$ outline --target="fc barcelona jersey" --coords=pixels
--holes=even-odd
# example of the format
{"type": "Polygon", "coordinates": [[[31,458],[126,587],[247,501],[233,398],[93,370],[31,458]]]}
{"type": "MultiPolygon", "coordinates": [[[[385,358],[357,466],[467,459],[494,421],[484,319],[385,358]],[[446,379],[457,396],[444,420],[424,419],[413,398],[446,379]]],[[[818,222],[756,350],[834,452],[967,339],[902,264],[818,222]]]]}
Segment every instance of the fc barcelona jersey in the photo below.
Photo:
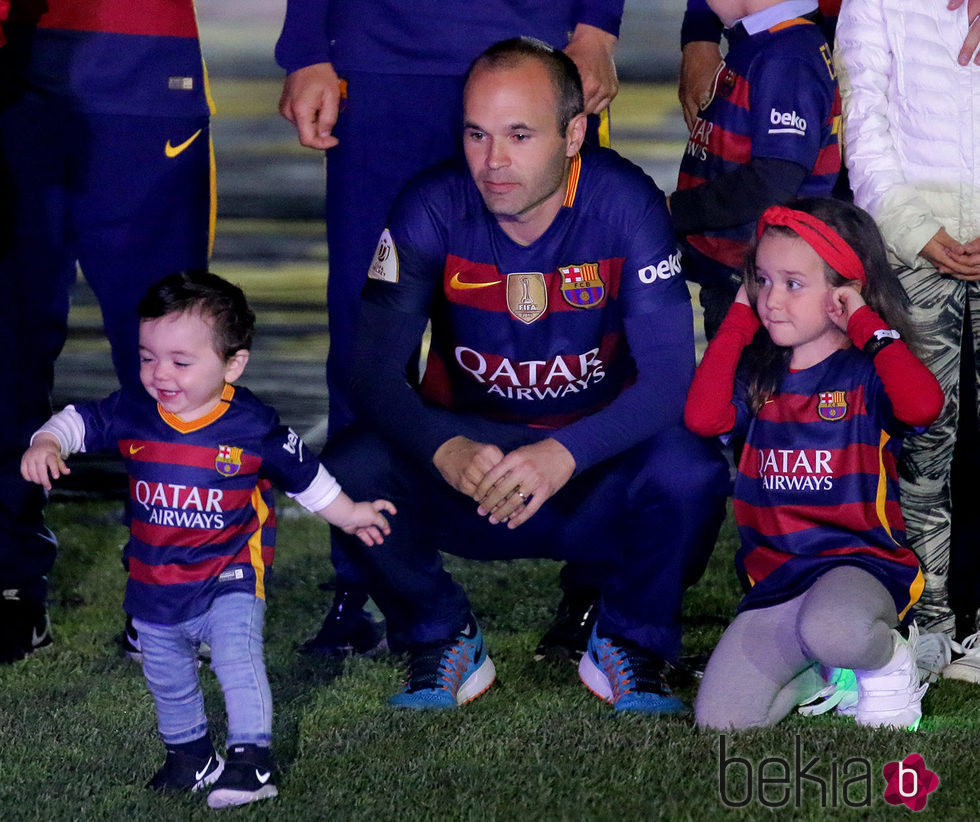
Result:
{"type": "MultiPolygon", "coordinates": [[[[912,432],[893,418],[890,402],[869,358],[853,347],[839,351],[811,368],[787,374],[772,398],[751,421],[736,477],[734,509],[742,542],[735,564],[748,590],[741,608],[766,607],[803,594],[823,572],[841,564],[853,564],[873,574],[890,592],[901,615],[919,598],[924,581],[915,556],[905,545],[905,525],[899,505],[897,462],[904,436],[912,432]]],[[[740,408],[736,432],[749,420],[742,388],[738,389],[734,403],[740,408]]]]}
{"type": "Polygon", "coordinates": [[[637,373],[623,325],[630,316],[650,315],[648,347],[671,352],[664,358],[676,364],[676,373],[663,372],[663,405],[681,408],[689,380],[693,340],[690,302],[663,193],[638,168],[607,149],[588,149],[573,159],[563,205],[544,235],[526,247],[511,240],[488,210],[465,167],[445,167],[422,176],[398,199],[375,256],[364,293],[365,300],[393,310],[432,318],[432,336],[420,393],[431,404],[492,419],[548,428],[563,427],[606,406],[633,381],[637,373]]]}
{"type": "MultiPolygon", "coordinates": [[[[716,76],[711,101],[700,111],[681,162],[677,190],[685,190],[722,177],[756,158],[789,161],[809,170],[797,196],[830,196],[842,165],[838,141],[841,107],[829,45],[817,25],[805,18],[794,18],[750,36],[740,24],[727,31],[729,50],[716,76]]],[[[701,270],[693,274],[701,282],[742,268],[745,251],[756,227],[754,222],[700,232],[686,236],[701,270]]]]}
{"type": "Polygon", "coordinates": [[[85,424],[85,451],[119,450],[129,476],[131,535],[124,552],[129,571],[124,607],[129,614],[148,621],[171,624],[183,621],[206,611],[216,595],[245,591],[264,599],[265,576],[273,561],[276,523],[272,485],[295,495],[309,487],[316,476],[320,465],[296,434],[280,424],[276,411],[257,400],[246,388],[227,386],[220,405],[206,417],[188,424],[160,410],[147,393],[129,394],[119,391],[101,401],[75,405],[85,424]]]}

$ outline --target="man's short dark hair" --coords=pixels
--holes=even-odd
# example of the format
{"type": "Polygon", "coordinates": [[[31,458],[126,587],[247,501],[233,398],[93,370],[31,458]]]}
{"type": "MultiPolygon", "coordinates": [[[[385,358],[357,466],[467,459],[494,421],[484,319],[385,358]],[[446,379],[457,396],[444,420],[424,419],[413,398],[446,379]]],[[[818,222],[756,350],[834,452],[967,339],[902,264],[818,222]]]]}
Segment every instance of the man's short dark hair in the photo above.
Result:
{"type": "Polygon", "coordinates": [[[529,37],[520,37],[501,41],[489,47],[475,59],[468,69],[466,77],[467,82],[476,70],[485,68],[489,69],[512,68],[529,59],[537,60],[546,68],[551,81],[557,102],[558,129],[560,136],[564,137],[569,124],[573,118],[584,111],[584,96],[581,78],[574,62],[563,52],[538,39],[529,37]]]}
{"type": "Polygon", "coordinates": [[[156,319],[167,315],[198,311],[213,322],[213,343],[217,353],[227,359],[240,350],[251,348],[253,336],[255,317],[241,288],[208,271],[186,271],[166,276],[150,287],[138,306],[138,312],[141,319],[156,319]]]}

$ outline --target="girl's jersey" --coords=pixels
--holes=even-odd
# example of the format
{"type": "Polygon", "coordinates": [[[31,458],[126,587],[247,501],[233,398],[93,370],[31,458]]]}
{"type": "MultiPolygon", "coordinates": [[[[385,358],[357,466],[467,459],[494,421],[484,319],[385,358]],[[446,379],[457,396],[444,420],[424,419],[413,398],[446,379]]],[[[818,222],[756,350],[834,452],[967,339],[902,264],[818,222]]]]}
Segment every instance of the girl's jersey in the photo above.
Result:
{"type": "Polygon", "coordinates": [[[210,109],[193,0],[13,0],[5,30],[8,43],[0,52],[0,76],[6,91],[32,93],[55,98],[70,110],[89,113],[176,117],[208,115],[210,109]]]}
{"type": "Polygon", "coordinates": [[[904,436],[912,432],[894,419],[890,402],[870,358],[853,347],[841,350],[811,368],[785,375],[777,392],[749,423],[744,386],[736,386],[738,417],[734,434],[749,428],[735,483],[734,508],[742,543],[736,558],[736,568],[749,589],[739,608],[760,608],[783,602],[805,592],[827,569],[844,564],[859,566],[872,574],[891,592],[900,616],[919,598],[924,581],[915,556],[905,545],[905,525],[899,505],[897,462],[904,436]]]}
{"type": "Polygon", "coordinates": [[[309,488],[321,466],[297,435],[279,422],[278,414],[242,387],[227,386],[220,405],[206,417],[187,423],[160,409],[145,392],[134,394],[118,391],[103,400],[74,406],[84,422],[85,451],[119,450],[129,476],[131,535],[124,552],[129,574],[124,604],[127,613],[151,622],[175,624],[207,610],[216,595],[245,591],[264,599],[264,578],[273,560],[277,524],[271,483],[294,495],[309,488]]]}

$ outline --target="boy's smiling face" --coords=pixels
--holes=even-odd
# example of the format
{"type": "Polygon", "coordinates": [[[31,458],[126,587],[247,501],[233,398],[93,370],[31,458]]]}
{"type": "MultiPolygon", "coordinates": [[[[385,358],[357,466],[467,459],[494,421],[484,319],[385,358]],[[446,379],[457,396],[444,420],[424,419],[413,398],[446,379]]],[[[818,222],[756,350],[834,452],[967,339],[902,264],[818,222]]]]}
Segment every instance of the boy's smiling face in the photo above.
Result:
{"type": "Polygon", "coordinates": [[[167,411],[186,421],[192,421],[205,415],[218,404],[225,384],[232,382],[240,376],[248,359],[248,350],[242,349],[227,360],[215,350],[211,319],[196,310],[141,321],[139,331],[140,379],[147,392],[167,411]]]}

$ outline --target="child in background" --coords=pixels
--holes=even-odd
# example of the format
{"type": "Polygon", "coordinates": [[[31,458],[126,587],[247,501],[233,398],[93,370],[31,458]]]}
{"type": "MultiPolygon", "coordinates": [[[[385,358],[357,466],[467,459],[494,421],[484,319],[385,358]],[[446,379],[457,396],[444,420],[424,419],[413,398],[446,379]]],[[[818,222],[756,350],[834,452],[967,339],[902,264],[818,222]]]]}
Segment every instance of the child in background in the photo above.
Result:
{"type": "Polygon", "coordinates": [[[938,414],[944,398],[935,379],[902,341],[908,335],[903,293],[887,261],[882,239],[870,216],[851,204],[817,197],[767,209],[760,219],[743,286],[697,371],[686,403],[685,422],[700,436],[748,434],[735,482],[734,509],[741,541],[735,564],[748,592],[709,660],[695,705],[699,726],[722,729],[773,725],[819,687],[820,667],[854,669],[858,686],[856,721],[862,725],[917,728],[925,685],[920,686],[915,659],[915,627],[906,642],[895,628],[921,593],[923,580],[915,555],[905,546],[896,466],[903,439],[928,425],[938,414]],[[761,325],[760,345],[736,380],[736,366],[761,325]]]}
{"type": "Polygon", "coordinates": [[[131,535],[124,552],[129,574],[124,605],[141,636],[144,676],[156,702],[159,730],[167,749],[166,761],[147,786],[159,790],[197,790],[213,784],[207,803],[214,809],[276,796],[270,753],[272,722],[271,696],[263,658],[265,583],[273,558],[276,521],[271,481],[309,510],[370,544],[379,544],[390,529],[381,511],[395,512],[389,501],[353,502],[292,431],[281,425],[274,410],[234,383],[249,359],[254,320],[242,290],[208,271],[170,275],[151,287],[139,306],[140,379],[146,391],[118,391],[101,401],[67,406],[34,434],[20,466],[24,478],[50,489],[51,481],[70,471],[63,460],[72,453],[119,449],[130,477],[131,535]],[[198,648],[202,642],[210,644],[212,665],[224,692],[228,718],[227,763],[216,753],[210,740],[198,674],[198,648]]]}
{"type": "Polygon", "coordinates": [[[676,191],[670,197],[671,214],[684,251],[684,269],[689,278],[699,283],[707,339],[712,339],[738,289],[743,260],[759,216],[767,207],[799,197],[829,196],[833,191],[842,165],[838,140],[840,104],[830,48],[819,26],[818,0],[708,0],[707,6],[724,22],[728,49],[724,62],[718,65],[710,97],[699,110],[681,163],[676,191]]]}

